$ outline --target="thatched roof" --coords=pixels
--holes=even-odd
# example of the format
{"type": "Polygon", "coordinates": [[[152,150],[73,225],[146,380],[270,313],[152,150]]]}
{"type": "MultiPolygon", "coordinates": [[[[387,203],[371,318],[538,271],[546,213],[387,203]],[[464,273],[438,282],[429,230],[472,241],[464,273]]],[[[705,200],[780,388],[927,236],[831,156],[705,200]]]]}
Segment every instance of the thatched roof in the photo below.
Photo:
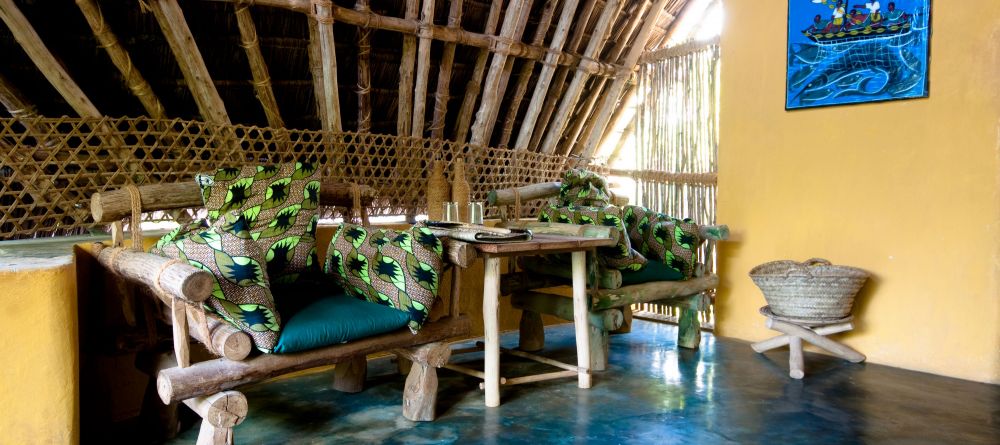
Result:
{"type": "MultiPolygon", "coordinates": [[[[124,76],[112,63],[76,3],[35,0],[5,0],[21,11],[42,41],[103,116],[139,116],[149,114],[125,85],[124,76]]],[[[321,129],[309,53],[311,10],[310,0],[257,1],[249,9],[281,118],[288,128],[321,129]]],[[[180,1],[181,10],[231,122],[262,126],[270,124],[255,94],[248,57],[243,49],[233,1],[180,1]]],[[[145,11],[144,5],[155,6],[163,0],[105,1],[98,2],[104,23],[130,57],[137,72],[147,79],[167,116],[204,121],[180,66],[152,12],[145,11]]],[[[375,28],[370,34],[371,51],[369,58],[371,118],[370,132],[396,135],[399,109],[400,72],[405,37],[414,35],[375,28]]],[[[4,61],[0,74],[45,116],[77,115],[45,78],[6,26],[0,26],[0,45],[4,61]]],[[[687,0],[668,0],[645,42],[634,41],[642,26],[629,26],[638,12],[645,13],[637,24],[650,19],[649,6],[655,2],[631,0],[623,1],[609,28],[610,37],[595,60],[613,65],[622,63],[627,50],[638,44],[654,49],[681,10],[687,0]],[[627,45],[615,45],[628,38],[627,45]]],[[[362,28],[334,18],[333,30],[342,129],[352,131],[359,128],[358,93],[360,38],[362,28]]],[[[513,133],[506,145],[513,145],[543,65],[536,60],[515,57],[491,137],[484,138],[485,145],[500,145],[505,118],[514,119],[513,133]],[[515,115],[510,112],[519,76],[526,64],[530,64],[530,76],[515,115]]],[[[451,71],[443,137],[454,140],[459,132],[455,125],[481,49],[458,41],[451,71]]],[[[564,54],[582,55],[607,2],[582,0],[576,6],[564,54]],[[582,32],[577,47],[572,47],[574,34],[582,32]]],[[[519,41],[532,46],[545,10],[553,9],[542,40],[533,46],[542,50],[550,45],[567,1],[533,1],[519,41]]],[[[469,0],[461,2],[460,28],[475,34],[499,34],[504,27],[506,11],[512,2],[503,2],[494,32],[484,32],[492,2],[469,0]]],[[[426,94],[425,127],[433,121],[439,73],[446,42],[436,39],[431,42],[426,94]]],[[[368,1],[339,0],[333,6],[355,11],[356,6],[371,3],[371,12],[383,17],[405,18],[407,0],[368,1]]],[[[579,102],[607,90],[610,83],[607,77],[589,76],[579,102]]],[[[434,3],[434,25],[448,27],[451,3],[439,0],[434,3]]],[[[563,88],[571,82],[579,57],[560,67],[568,73],[563,88]]],[[[551,86],[546,95],[548,102],[556,103],[560,93],[551,86]]],[[[374,28],[385,25],[376,18],[365,23],[374,28]]],[[[422,7],[427,3],[409,2],[422,7]]]]}

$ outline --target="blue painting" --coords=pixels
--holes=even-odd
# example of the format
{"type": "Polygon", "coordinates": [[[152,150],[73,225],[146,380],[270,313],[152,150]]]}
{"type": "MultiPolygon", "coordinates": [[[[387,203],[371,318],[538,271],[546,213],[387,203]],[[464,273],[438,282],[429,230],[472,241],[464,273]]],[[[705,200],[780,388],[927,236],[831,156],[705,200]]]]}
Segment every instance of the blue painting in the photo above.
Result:
{"type": "Polygon", "coordinates": [[[786,94],[785,109],[791,109],[922,97],[928,96],[928,74],[930,25],[930,0],[865,1],[861,0],[789,0],[786,94]]]}

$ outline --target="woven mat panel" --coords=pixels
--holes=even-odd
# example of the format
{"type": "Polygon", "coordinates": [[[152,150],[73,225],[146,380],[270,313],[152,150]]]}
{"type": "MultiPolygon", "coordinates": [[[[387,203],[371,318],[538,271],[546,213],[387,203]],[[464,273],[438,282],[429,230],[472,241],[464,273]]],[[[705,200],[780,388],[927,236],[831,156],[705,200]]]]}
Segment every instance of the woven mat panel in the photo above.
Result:
{"type": "MultiPolygon", "coordinates": [[[[325,177],[372,186],[379,194],[369,211],[370,215],[414,215],[426,213],[426,183],[432,161],[440,159],[449,163],[459,156],[465,157],[467,177],[472,189],[472,200],[485,202],[488,191],[559,179],[566,168],[588,165],[588,161],[522,151],[472,146],[448,141],[384,135],[263,128],[251,126],[210,124],[196,121],[131,118],[64,118],[0,119],[0,239],[83,233],[97,229],[90,216],[89,201],[92,194],[132,184],[138,185],[190,181],[197,172],[210,171],[223,166],[300,161],[318,163],[325,177]]],[[[144,213],[146,221],[185,220],[200,216],[197,208],[167,212],[144,213]]],[[[521,214],[533,217],[542,202],[526,203],[521,214]]],[[[341,214],[332,208],[323,208],[322,217],[332,217],[341,214]]],[[[497,209],[488,209],[487,217],[495,216],[497,209]]]]}

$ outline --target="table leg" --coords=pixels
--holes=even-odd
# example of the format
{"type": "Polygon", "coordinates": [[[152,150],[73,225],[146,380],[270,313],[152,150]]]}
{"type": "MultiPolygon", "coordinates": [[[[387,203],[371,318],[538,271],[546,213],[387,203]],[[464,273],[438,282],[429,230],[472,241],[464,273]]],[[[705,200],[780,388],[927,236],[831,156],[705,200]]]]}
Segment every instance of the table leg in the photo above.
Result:
{"type": "Polygon", "coordinates": [[[500,272],[500,258],[487,256],[485,261],[483,304],[485,356],[484,375],[485,403],[487,407],[498,407],[500,402],[499,393],[499,353],[498,303],[500,272]]]}
{"type": "Polygon", "coordinates": [[[590,359],[590,337],[588,314],[590,303],[587,293],[586,274],[586,252],[582,251],[572,252],[572,273],[574,320],[578,360],[578,366],[580,368],[578,388],[591,388],[590,359]]]}

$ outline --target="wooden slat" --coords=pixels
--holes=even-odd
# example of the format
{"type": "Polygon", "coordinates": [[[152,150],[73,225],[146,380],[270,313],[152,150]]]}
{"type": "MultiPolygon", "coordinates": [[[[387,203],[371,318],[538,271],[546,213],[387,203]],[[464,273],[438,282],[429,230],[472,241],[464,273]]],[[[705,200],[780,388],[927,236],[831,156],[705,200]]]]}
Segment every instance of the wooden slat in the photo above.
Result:
{"type": "Polygon", "coordinates": [[[101,113],[80,88],[42,41],[40,37],[23,14],[17,7],[13,0],[0,0],[0,18],[7,26],[14,38],[39,70],[80,117],[100,117],[101,113]]]}
{"type": "Polygon", "coordinates": [[[120,44],[117,38],[105,21],[99,6],[95,0],[76,0],[76,3],[101,46],[108,54],[112,62],[122,75],[126,85],[132,93],[140,102],[150,117],[157,119],[165,118],[165,110],[150,86],[132,62],[128,52],[120,44]]]}
{"type": "Polygon", "coordinates": [[[260,49],[256,28],[249,10],[248,3],[240,1],[235,8],[235,13],[241,38],[241,45],[245,50],[251,70],[256,95],[262,106],[269,126],[273,128],[284,128],[285,126],[272,89],[269,71],[260,49]]]}
{"type": "MultiPolygon", "coordinates": [[[[430,127],[431,137],[435,139],[442,139],[444,135],[444,128],[450,92],[451,74],[454,62],[454,58],[457,45],[452,42],[448,42],[444,46],[439,67],[433,117],[430,127]]],[[[452,0],[448,18],[448,28],[460,29],[462,10],[464,0],[452,0]]]]}
{"type": "MultiPolygon", "coordinates": [[[[483,48],[478,53],[471,78],[467,83],[464,98],[456,121],[454,140],[459,144],[464,143],[468,134],[475,104],[481,90],[487,59],[490,53],[489,48],[483,48]]],[[[504,1],[499,0],[492,2],[483,33],[490,34],[494,33],[499,22],[500,9],[504,1]]]]}
{"type": "MultiPolygon", "coordinates": [[[[412,116],[408,113],[412,113],[413,101],[414,69],[416,58],[416,37],[411,35],[403,35],[402,57],[399,68],[400,79],[398,97],[397,135],[406,136],[411,134],[412,122],[412,116]]],[[[413,20],[418,16],[419,0],[406,0],[405,20],[413,20]]]]}
{"type": "Polygon", "coordinates": [[[616,76],[598,110],[595,120],[597,130],[589,136],[580,153],[584,158],[592,156],[603,133],[604,128],[607,124],[611,114],[614,110],[623,89],[631,74],[631,70],[635,67],[645,47],[645,43],[648,39],[651,31],[655,25],[660,13],[666,5],[669,0],[658,0],[650,11],[649,16],[643,24],[642,29],[635,40],[636,44],[632,45],[622,65],[626,68],[616,76]]]}
{"type": "Polygon", "coordinates": [[[208,122],[230,124],[230,120],[224,104],[214,84],[177,0],[148,0],[148,4],[154,15],[179,65],[194,99],[204,120],[208,122]]]}
{"type": "Polygon", "coordinates": [[[317,0],[314,4],[315,8],[314,17],[317,23],[319,42],[322,64],[324,94],[323,99],[327,111],[323,125],[324,130],[342,131],[342,120],[340,111],[336,53],[333,30],[333,19],[331,11],[332,3],[328,0],[317,0]]]}

